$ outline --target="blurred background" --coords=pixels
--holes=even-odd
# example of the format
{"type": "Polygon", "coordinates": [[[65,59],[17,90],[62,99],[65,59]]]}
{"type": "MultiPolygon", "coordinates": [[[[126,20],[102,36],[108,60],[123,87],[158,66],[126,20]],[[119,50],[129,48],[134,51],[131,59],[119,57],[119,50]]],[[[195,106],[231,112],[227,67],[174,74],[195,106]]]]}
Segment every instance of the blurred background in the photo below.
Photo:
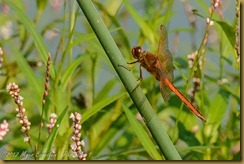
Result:
{"type": "MultiPolygon", "coordinates": [[[[131,48],[136,45],[141,45],[143,49],[156,54],[159,37],[159,28],[162,23],[168,31],[169,48],[173,55],[174,67],[174,84],[200,111],[209,120],[206,124],[193,115],[173,93],[168,103],[164,103],[159,90],[159,83],[143,68],[143,75],[144,79],[141,86],[148,99],[183,159],[188,160],[240,160],[240,64],[238,51],[236,51],[236,29],[238,29],[238,1],[220,0],[211,17],[210,12],[214,1],[208,0],[198,0],[194,1],[182,0],[178,1],[144,0],[103,0],[97,1],[92,1],[100,14],[126,61],[134,61],[131,54],[131,48]],[[198,50],[201,50],[200,67],[200,74],[195,72],[194,77],[190,76],[192,69],[191,65],[198,50]],[[207,20],[210,16],[211,21],[207,32],[207,20]],[[206,45],[202,39],[207,35],[206,45]],[[194,83],[194,78],[200,82],[194,83]]],[[[9,123],[9,132],[0,143],[0,151],[17,152],[26,150],[30,151],[28,145],[22,141],[24,134],[20,132],[20,126],[17,120],[14,102],[6,91],[6,87],[9,82],[14,82],[19,85],[28,117],[32,125],[30,133],[35,144],[40,121],[41,105],[44,86],[47,55],[41,52],[50,51],[52,66],[49,93],[44,113],[44,124],[48,123],[50,114],[54,112],[59,115],[65,106],[69,105],[69,112],[74,111],[84,113],[88,110],[92,111],[98,105],[106,102],[106,99],[125,92],[124,88],[100,44],[76,1],[54,0],[30,0],[14,1],[14,6],[11,0],[0,0],[0,46],[3,51],[0,70],[0,124],[5,118],[9,123]]],[[[89,154],[88,159],[114,159],[137,160],[152,159],[143,148],[127,119],[121,106],[123,104],[130,108],[137,120],[142,121],[128,94],[100,108],[82,124],[82,135],[86,142],[85,151],[89,154]]],[[[56,143],[56,151],[63,149],[69,151],[69,136],[64,134],[71,124],[67,116],[59,133],[56,143]],[[64,140],[68,140],[63,145],[64,140]]],[[[132,71],[136,79],[139,77],[139,64],[132,71]]],[[[13,157],[0,156],[0,159],[21,159],[21,156],[13,157]]],[[[43,136],[48,135],[48,129],[43,129],[43,136]]],[[[69,159],[69,157],[59,157],[59,159],[69,159]]],[[[44,136],[41,142],[45,142],[44,136]]],[[[145,127],[144,123],[140,123],[145,127]]]]}

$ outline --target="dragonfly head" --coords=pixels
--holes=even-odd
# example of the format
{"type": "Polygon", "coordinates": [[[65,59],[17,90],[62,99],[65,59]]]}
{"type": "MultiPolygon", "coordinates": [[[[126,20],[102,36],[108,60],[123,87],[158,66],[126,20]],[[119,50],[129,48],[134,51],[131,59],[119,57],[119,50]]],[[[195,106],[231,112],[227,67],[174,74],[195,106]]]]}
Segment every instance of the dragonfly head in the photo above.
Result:
{"type": "Polygon", "coordinates": [[[142,52],[142,50],[141,46],[134,46],[132,49],[132,54],[135,59],[137,59],[141,56],[142,52]]]}

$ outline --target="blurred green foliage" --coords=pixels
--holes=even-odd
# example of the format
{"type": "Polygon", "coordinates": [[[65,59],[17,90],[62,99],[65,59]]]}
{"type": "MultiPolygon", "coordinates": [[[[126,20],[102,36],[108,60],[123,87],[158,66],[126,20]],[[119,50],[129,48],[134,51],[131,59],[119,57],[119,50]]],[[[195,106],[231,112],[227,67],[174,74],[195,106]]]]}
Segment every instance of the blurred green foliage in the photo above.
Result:
{"type": "MultiPolygon", "coordinates": [[[[27,115],[32,124],[30,132],[32,145],[36,145],[41,121],[41,111],[44,110],[44,126],[41,133],[41,143],[38,151],[46,153],[52,150],[57,154],[48,159],[73,159],[70,148],[72,129],[72,124],[69,118],[70,113],[76,111],[83,115],[81,137],[85,142],[84,152],[88,154],[87,160],[137,160],[160,159],[165,158],[160,153],[153,139],[139,115],[124,87],[117,76],[111,64],[83,14],[75,1],[66,1],[60,4],[56,4],[51,0],[47,1],[39,0],[34,1],[26,0],[21,1],[5,0],[0,0],[1,11],[0,16],[0,45],[3,50],[3,62],[0,71],[0,122],[5,119],[9,122],[9,131],[0,144],[0,152],[17,153],[28,152],[27,154],[35,153],[23,142],[24,134],[20,130],[20,125],[16,118],[15,103],[6,91],[6,87],[9,82],[14,82],[19,85],[27,115]],[[44,108],[41,106],[44,88],[47,52],[51,52],[51,69],[49,93],[44,108]],[[51,112],[62,116],[59,129],[49,136],[47,126],[51,112]],[[6,26],[10,27],[8,34],[3,33],[6,26]],[[152,145],[155,150],[150,149],[152,145]],[[67,108],[67,112],[62,112],[67,108]]],[[[210,27],[207,40],[201,60],[202,66],[199,89],[194,96],[194,104],[207,119],[207,123],[202,122],[182,104],[180,100],[173,94],[169,102],[165,104],[159,91],[159,83],[143,69],[144,81],[140,84],[144,92],[168,133],[183,160],[240,160],[240,61],[235,49],[236,16],[235,7],[230,1],[224,0],[215,10],[211,19],[215,23],[210,27]]],[[[193,86],[191,73],[192,69],[188,65],[187,55],[199,50],[206,30],[206,20],[209,16],[209,9],[212,5],[212,1],[199,0],[195,1],[147,1],[109,0],[97,1],[93,0],[94,4],[98,10],[121,52],[128,62],[133,60],[131,54],[131,47],[135,45],[142,45],[145,49],[156,54],[159,28],[160,24],[164,24],[168,31],[170,48],[173,54],[175,72],[174,84],[190,99],[188,92],[193,86]],[[189,10],[189,6],[195,14],[190,15],[189,10]]],[[[29,159],[34,159],[34,156],[2,155],[0,159],[10,160],[29,159]]],[[[138,69],[134,69],[133,73],[138,77],[138,69]]]]}

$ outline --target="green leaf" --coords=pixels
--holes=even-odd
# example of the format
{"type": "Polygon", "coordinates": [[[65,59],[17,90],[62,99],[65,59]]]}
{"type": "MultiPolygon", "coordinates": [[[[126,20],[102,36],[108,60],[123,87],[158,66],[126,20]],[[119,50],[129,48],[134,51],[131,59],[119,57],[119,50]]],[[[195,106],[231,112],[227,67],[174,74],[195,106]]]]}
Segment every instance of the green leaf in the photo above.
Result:
{"type": "Polygon", "coordinates": [[[186,129],[185,124],[181,123],[183,122],[178,122],[179,136],[180,139],[184,141],[190,146],[195,146],[200,145],[200,144],[194,133],[193,133],[190,131],[186,129]]]}
{"type": "Polygon", "coordinates": [[[79,57],[73,61],[72,62],[68,67],[63,74],[61,81],[62,81],[62,88],[65,89],[68,83],[76,69],[81,63],[83,61],[87,58],[91,56],[85,55],[83,55],[79,57]]]}
{"type": "Polygon", "coordinates": [[[227,108],[228,104],[229,93],[222,89],[219,90],[219,91],[214,98],[213,100],[212,98],[211,104],[209,109],[208,120],[208,124],[219,124],[223,118],[223,116],[227,108]]]}
{"type": "Polygon", "coordinates": [[[119,94],[118,94],[114,96],[104,99],[93,106],[89,109],[85,110],[87,111],[83,113],[82,117],[81,124],[91,117],[92,116],[94,115],[102,109],[108,105],[112,103],[126,94],[126,92],[124,92],[119,94]]]}
{"type": "MultiPolygon", "coordinates": [[[[48,51],[46,45],[45,45],[41,35],[38,33],[37,28],[33,22],[26,14],[18,5],[16,5],[16,1],[7,0],[5,1],[15,13],[16,16],[19,22],[21,22],[28,32],[30,33],[38,52],[41,56],[43,60],[44,63],[46,63],[48,56],[48,51]]],[[[50,72],[53,79],[55,75],[53,64],[52,66],[52,62],[50,66],[50,72]]]]}
{"type": "Polygon", "coordinates": [[[36,93],[32,96],[36,97],[34,98],[37,102],[40,102],[40,104],[38,103],[39,107],[41,107],[41,103],[43,91],[43,85],[39,79],[38,79],[33,71],[27,62],[27,60],[22,56],[18,50],[17,51],[13,45],[12,50],[13,52],[16,56],[16,61],[19,67],[22,71],[25,76],[27,82],[32,86],[33,90],[35,90],[36,93]]]}
{"type": "MultiPolygon", "coordinates": [[[[68,110],[68,105],[63,111],[60,116],[59,116],[55,125],[52,131],[44,145],[42,153],[41,152],[39,160],[48,160],[49,158],[49,156],[47,155],[51,154],[51,151],[57,135],[58,134],[59,126],[64,117],[64,116],[68,110]]],[[[37,155],[38,157],[38,154],[37,155]]]]}
{"type": "Polygon", "coordinates": [[[129,121],[129,122],[134,130],[135,133],[140,141],[142,145],[151,157],[156,160],[162,160],[162,158],[156,149],[156,147],[153,143],[148,135],[148,134],[142,126],[135,117],[131,111],[123,104],[122,103],[123,109],[124,111],[129,121]]]}
{"type": "Polygon", "coordinates": [[[46,6],[47,6],[48,0],[36,0],[37,8],[38,8],[38,12],[42,13],[46,6]]]}
{"type": "Polygon", "coordinates": [[[233,27],[227,23],[222,21],[217,21],[216,19],[215,23],[216,22],[220,25],[229,41],[234,48],[235,46],[235,31],[234,27],[233,27]]]}
{"type": "Polygon", "coordinates": [[[228,102],[229,94],[228,92],[222,89],[221,89],[212,100],[210,105],[209,112],[207,120],[208,120],[204,129],[205,136],[208,137],[209,143],[215,143],[218,137],[218,129],[220,125],[224,115],[226,111],[228,106],[228,102]]]}
{"type": "Polygon", "coordinates": [[[101,101],[104,97],[108,97],[108,95],[111,90],[114,86],[116,83],[117,85],[117,79],[113,79],[109,81],[104,85],[106,86],[103,86],[101,90],[99,92],[95,100],[93,101],[96,102],[101,101]]]}
{"type": "Polygon", "coordinates": [[[148,25],[143,18],[145,17],[140,16],[138,12],[135,9],[130,3],[128,0],[124,0],[124,4],[129,13],[136,22],[142,31],[142,32],[146,38],[148,38],[152,44],[153,45],[155,45],[155,42],[154,33],[150,27],[149,25],[148,27],[148,25]]]}
{"type": "MultiPolygon", "coordinates": [[[[125,128],[126,118],[124,117],[119,116],[115,118],[114,117],[114,112],[109,112],[104,115],[103,116],[101,121],[101,119],[97,122],[93,128],[95,129],[99,129],[100,130],[96,130],[96,137],[95,139],[99,138],[98,142],[96,139],[95,143],[93,143],[92,142],[91,147],[95,147],[92,155],[93,157],[94,155],[95,159],[99,159],[100,158],[95,156],[103,155],[105,154],[105,150],[112,144],[113,145],[115,144],[112,142],[116,141],[124,134],[123,131],[125,131],[126,127],[125,128]],[[106,130],[106,133],[104,133],[104,127],[108,127],[107,123],[108,124],[110,124],[109,128],[106,130]],[[111,123],[111,118],[113,118],[113,120],[111,123]],[[104,122],[102,124],[102,121],[106,121],[104,122]],[[101,126],[103,126],[102,129],[101,126]],[[100,131],[101,129],[101,133],[100,131]]],[[[109,156],[111,157],[111,153],[109,156]]],[[[120,113],[122,112],[121,110],[120,113]]]]}

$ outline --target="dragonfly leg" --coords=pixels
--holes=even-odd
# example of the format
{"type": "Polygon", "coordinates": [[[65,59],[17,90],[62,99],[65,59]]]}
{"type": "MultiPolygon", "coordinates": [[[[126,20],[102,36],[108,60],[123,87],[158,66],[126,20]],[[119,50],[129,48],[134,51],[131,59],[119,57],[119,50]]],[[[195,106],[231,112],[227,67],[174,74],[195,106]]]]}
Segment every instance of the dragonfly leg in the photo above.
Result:
{"type": "Polygon", "coordinates": [[[144,78],[140,78],[136,81],[139,81],[137,85],[136,86],[132,91],[133,92],[139,87],[143,79],[144,78]]]}
{"type": "Polygon", "coordinates": [[[140,76],[138,80],[137,81],[139,81],[139,80],[142,81],[143,80],[142,71],[142,65],[140,64],[139,68],[140,72],[140,76]]]}
{"type": "MultiPolygon", "coordinates": [[[[142,66],[141,63],[139,67],[140,71],[140,77],[136,80],[139,81],[135,88],[131,91],[134,92],[141,83],[143,79],[142,74],[142,66]]],[[[135,67],[136,63],[140,62],[137,60],[138,61],[128,62],[126,63],[128,64],[132,64],[132,66],[131,67],[127,67],[123,65],[120,65],[120,64],[117,66],[122,67],[128,70],[129,71],[130,71],[135,67]]]]}
{"type": "Polygon", "coordinates": [[[137,62],[138,64],[138,61],[135,61],[131,62],[127,62],[127,64],[133,65],[130,67],[118,64],[120,65],[117,66],[122,67],[128,70],[129,71],[131,71],[135,66],[137,62]]]}
{"type": "Polygon", "coordinates": [[[133,93],[141,83],[143,81],[142,72],[142,67],[141,69],[142,65],[139,66],[140,72],[140,77],[137,79],[138,83],[136,86],[132,91],[133,93]]]}
{"type": "Polygon", "coordinates": [[[127,62],[127,64],[134,64],[140,62],[137,60],[132,62],[127,62]]]}
{"type": "Polygon", "coordinates": [[[119,67],[122,67],[129,71],[132,70],[128,67],[123,65],[118,64],[119,67]]]}

